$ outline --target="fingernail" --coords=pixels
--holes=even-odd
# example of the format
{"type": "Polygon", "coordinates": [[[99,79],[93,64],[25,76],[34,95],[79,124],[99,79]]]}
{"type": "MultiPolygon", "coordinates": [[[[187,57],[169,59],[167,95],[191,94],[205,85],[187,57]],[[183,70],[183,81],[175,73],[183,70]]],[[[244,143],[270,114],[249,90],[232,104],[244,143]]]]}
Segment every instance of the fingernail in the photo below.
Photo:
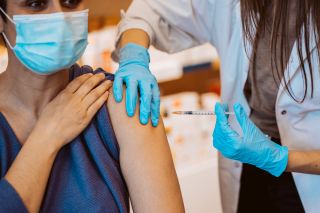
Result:
{"type": "Polygon", "coordinates": [[[114,93],[114,95],[116,102],[120,103],[121,101],[121,97],[116,93],[114,93]]]}
{"type": "Polygon", "coordinates": [[[110,90],[111,85],[112,87],[112,82],[108,81],[106,81],[106,85],[110,90]]]}
{"type": "Polygon", "coordinates": [[[140,120],[143,125],[146,125],[148,122],[148,118],[147,117],[143,115],[143,116],[140,117],[140,120]]]}
{"type": "Polygon", "coordinates": [[[238,105],[238,109],[239,109],[241,115],[245,115],[243,114],[245,113],[243,107],[242,109],[241,105],[238,105]]]}
{"type": "Polygon", "coordinates": [[[128,113],[127,111],[129,117],[133,117],[134,116],[134,112],[129,110],[128,109],[128,113]]]}
{"type": "Polygon", "coordinates": [[[158,125],[159,120],[157,119],[152,119],[152,123],[153,127],[157,127],[158,125]]]}

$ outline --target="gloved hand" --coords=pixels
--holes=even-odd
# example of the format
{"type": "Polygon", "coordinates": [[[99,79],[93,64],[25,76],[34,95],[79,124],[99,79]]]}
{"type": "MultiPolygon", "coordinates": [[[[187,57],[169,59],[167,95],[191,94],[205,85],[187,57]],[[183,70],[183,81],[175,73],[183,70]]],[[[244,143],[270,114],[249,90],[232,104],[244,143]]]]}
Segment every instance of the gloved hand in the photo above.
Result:
{"type": "Polygon", "coordinates": [[[123,47],[120,51],[120,65],[118,70],[115,74],[115,79],[113,87],[115,100],[118,102],[122,102],[123,82],[126,86],[126,107],[128,115],[132,117],[135,113],[138,94],[138,90],[140,93],[140,122],[143,124],[147,124],[151,113],[151,120],[153,126],[157,126],[159,121],[160,107],[160,94],[158,85],[156,79],[152,74],[149,69],[150,56],[147,49],[141,46],[131,43],[130,43],[123,47]]]}
{"type": "Polygon", "coordinates": [[[217,118],[216,125],[213,136],[213,144],[225,157],[245,163],[253,165],[270,173],[275,176],[279,177],[286,169],[288,160],[288,148],[277,144],[273,142],[259,129],[255,125],[248,117],[240,104],[236,104],[234,107],[236,117],[242,129],[243,133],[242,137],[235,131],[230,126],[228,122],[228,118],[225,114],[225,111],[229,111],[227,105],[216,104],[215,109],[217,118]]]}

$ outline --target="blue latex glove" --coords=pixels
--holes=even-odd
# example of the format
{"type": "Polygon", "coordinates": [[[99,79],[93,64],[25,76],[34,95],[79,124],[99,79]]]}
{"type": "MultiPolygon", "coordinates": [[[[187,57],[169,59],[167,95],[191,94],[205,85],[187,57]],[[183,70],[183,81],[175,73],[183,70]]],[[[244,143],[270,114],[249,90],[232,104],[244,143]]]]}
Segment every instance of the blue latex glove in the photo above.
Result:
{"type": "Polygon", "coordinates": [[[279,177],[286,169],[288,160],[288,148],[277,144],[273,142],[259,129],[255,126],[253,122],[249,119],[241,105],[237,104],[233,107],[236,114],[236,117],[242,129],[243,133],[242,137],[229,126],[228,119],[224,112],[229,110],[226,105],[216,104],[215,109],[217,117],[216,125],[213,136],[213,144],[225,157],[245,163],[253,165],[270,173],[275,176],[279,177]]]}
{"type": "Polygon", "coordinates": [[[123,88],[123,84],[127,85],[126,86],[126,106],[127,112],[130,117],[134,116],[136,108],[138,93],[140,93],[140,122],[143,124],[147,124],[151,115],[152,126],[157,126],[159,121],[160,107],[160,94],[158,84],[155,77],[152,74],[149,69],[150,56],[147,49],[141,46],[131,43],[130,43],[123,47],[120,51],[120,65],[118,70],[115,74],[115,79],[113,87],[115,100],[118,102],[122,101],[123,88]]]}

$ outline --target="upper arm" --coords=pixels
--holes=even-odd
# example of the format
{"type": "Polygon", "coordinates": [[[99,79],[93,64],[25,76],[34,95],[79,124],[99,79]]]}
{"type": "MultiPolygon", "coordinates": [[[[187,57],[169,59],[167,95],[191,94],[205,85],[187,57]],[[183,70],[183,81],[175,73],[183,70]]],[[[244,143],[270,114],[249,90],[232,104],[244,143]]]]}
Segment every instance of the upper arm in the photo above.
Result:
{"type": "Polygon", "coordinates": [[[126,113],[124,100],[120,103],[116,103],[112,95],[108,101],[108,108],[113,126],[120,148],[120,158],[121,168],[128,187],[134,211],[139,212],[183,212],[183,204],[179,185],[173,163],[169,146],[167,140],[162,121],[156,129],[149,124],[145,126],[141,125],[139,121],[139,106],[136,112],[136,114],[133,118],[129,118],[126,113]]]}

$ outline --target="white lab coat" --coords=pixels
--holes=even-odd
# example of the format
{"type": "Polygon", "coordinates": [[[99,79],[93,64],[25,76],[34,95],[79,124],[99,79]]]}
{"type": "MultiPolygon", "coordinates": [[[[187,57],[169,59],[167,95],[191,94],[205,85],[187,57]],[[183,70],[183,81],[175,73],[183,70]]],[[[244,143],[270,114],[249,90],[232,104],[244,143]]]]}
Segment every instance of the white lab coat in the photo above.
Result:
{"type": "MultiPolygon", "coordinates": [[[[251,55],[251,47],[244,47],[239,1],[229,0],[134,0],[119,26],[119,37],[124,30],[135,28],[142,29],[148,33],[154,46],[161,50],[172,53],[208,42],[217,48],[221,62],[222,100],[230,106],[237,102],[244,105],[249,115],[250,111],[243,90],[248,75],[249,65],[248,55],[251,55]]],[[[283,145],[287,146],[292,150],[320,150],[320,75],[315,40],[311,38],[312,50],[312,58],[314,70],[314,99],[310,98],[310,93],[304,103],[300,104],[294,101],[281,86],[279,90],[276,103],[276,116],[283,145]]],[[[220,157],[220,181],[223,211],[227,213],[236,212],[239,192],[239,182],[242,167],[240,163],[220,157]]],[[[306,213],[320,212],[320,176],[292,173],[306,213]]],[[[289,60],[288,67],[285,74],[291,81],[292,88],[295,95],[302,97],[304,93],[304,86],[297,53],[297,44],[295,44],[289,60]]],[[[232,127],[238,129],[235,119],[231,118],[232,127]]]]}

